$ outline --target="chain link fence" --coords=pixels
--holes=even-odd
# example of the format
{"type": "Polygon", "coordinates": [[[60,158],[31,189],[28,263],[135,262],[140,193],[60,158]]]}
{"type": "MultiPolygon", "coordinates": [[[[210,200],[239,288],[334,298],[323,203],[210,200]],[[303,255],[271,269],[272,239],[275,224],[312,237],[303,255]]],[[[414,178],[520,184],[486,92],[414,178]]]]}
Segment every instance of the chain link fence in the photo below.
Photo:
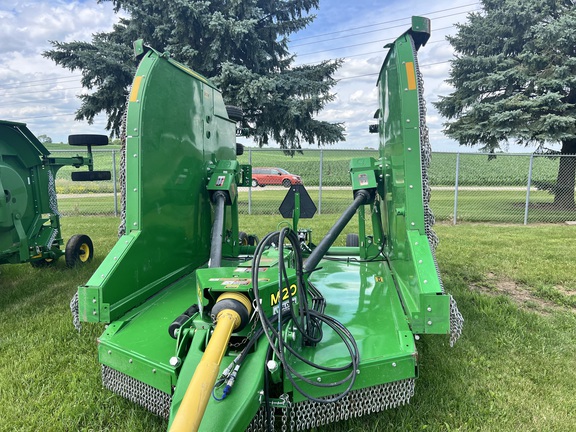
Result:
{"type": "MultiPolygon", "coordinates": [[[[576,156],[529,154],[517,154],[433,153],[429,176],[432,189],[431,206],[437,221],[462,222],[533,223],[555,223],[576,220],[576,208],[574,204],[574,171],[576,156]]],[[[300,177],[319,213],[340,215],[353,200],[348,171],[350,159],[361,157],[379,157],[377,150],[356,150],[314,149],[290,154],[278,149],[261,149],[247,148],[239,160],[241,164],[250,164],[255,168],[280,168],[300,177]]],[[[55,180],[60,211],[63,215],[119,215],[119,184],[120,150],[99,149],[94,152],[95,169],[112,171],[112,180],[104,182],[71,182],[70,177],[71,167],[63,167],[55,180]]],[[[239,210],[241,214],[262,215],[279,215],[278,209],[288,190],[280,184],[271,184],[264,181],[256,187],[241,187],[239,193],[239,210]]],[[[74,155],[74,151],[57,151],[74,155]]]]}
{"type": "MultiPolygon", "coordinates": [[[[120,176],[119,170],[121,153],[119,148],[109,148],[103,149],[92,149],[94,169],[102,171],[110,171],[112,175],[112,181],[98,181],[88,182],[71,180],[71,172],[78,170],[87,170],[86,166],[77,169],[70,166],[63,166],[56,175],[56,188],[59,212],[64,216],[93,215],[107,215],[120,216],[120,186],[119,182],[120,176]]],[[[87,153],[76,150],[52,150],[51,154],[61,157],[70,157],[78,154],[83,155],[87,153]]]]}

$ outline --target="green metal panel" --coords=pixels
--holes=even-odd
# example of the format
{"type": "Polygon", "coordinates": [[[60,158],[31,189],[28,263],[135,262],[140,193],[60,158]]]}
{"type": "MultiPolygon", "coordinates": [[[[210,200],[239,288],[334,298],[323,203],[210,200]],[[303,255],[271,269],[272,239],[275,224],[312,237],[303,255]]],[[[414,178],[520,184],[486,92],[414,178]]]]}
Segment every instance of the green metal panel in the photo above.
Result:
{"type": "MultiPolygon", "coordinates": [[[[85,286],[79,288],[79,302],[80,316],[88,321],[111,321],[119,318],[125,313],[171,283],[205,263],[209,257],[212,210],[207,186],[211,169],[220,159],[235,160],[235,123],[219,115],[226,112],[220,93],[204,78],[152,49],[143,55],[135,77],[128,105],[126,155],[126,233],[85,286]],[[93,288],[98,288],[98,295],[94,304],[93,288]]],[[[226,229],[232,229],[233,218],[228,216],[226,229]]]]}
{"type": "MultiPolygon", "coordinates": [[[[319,269],[313,273],[311,280],[327,299],[326,314],[335,318],[353,333],[359,348],[361,363],[354,388],[362,388],[417,376],[416,350],[413,335],[406,321],[403,308],[395,288],[391,273],[385,263],[376,261],[360,263],[326,260],[320,262],[319,269]]],[[[350,361],[347,350],[336,335],[328,331],[321,343],[315,347],[299,348],[300,352],[310,360],[325,366],[334,367],[345,365],[350,361]]],[[[298,365],[298,372],[310,379],[321,377],[323,382],[335,381],[348,373],[321,373],[303,363],[298,365]]],[[[320,390],[298,380],[298,385],[318,397],[337,393],[343,391],[345,386],[320,390]]],[[[301,394],[294,392],[294,401],[305,400],[301,394]]],[[[285,382],[285,390],[291,390],[289,383],[285,382]]]]}
{"type": "Polygon", "coordinates": [[[440,295],[442,290],[425,228],[422,184],[419,94],[422,90],[418,81],[416,51],[429,37],[429,21],[421,17],[413,17],[413,28],[389,45],[390,50],[381,69],[378,82],[380,94],[379,127],[381,144],[380,152],[384,182],[379,190],[384,229],[387,239],[386,252],[413,331],[420,333],[449,333],[449,297],[440,295]]]}

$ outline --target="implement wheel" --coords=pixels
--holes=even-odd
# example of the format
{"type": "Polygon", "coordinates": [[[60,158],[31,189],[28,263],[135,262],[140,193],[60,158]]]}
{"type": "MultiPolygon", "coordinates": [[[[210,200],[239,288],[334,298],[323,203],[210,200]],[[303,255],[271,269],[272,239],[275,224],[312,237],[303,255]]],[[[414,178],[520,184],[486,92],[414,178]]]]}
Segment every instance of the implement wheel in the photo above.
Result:
{"type": "Polygon", "coordinates": [[[79,134],[75,135],[69,135],[68,140],[68,144],[72,146],[103,146],[108,145],[108,138],[106,135],[88,134],[79,134]]]}
{"type": "Polygon", "coordinates": [[[346,247],[358,247],[359,245],[359,236],[356,234],[350,233],[352,234],[347,234],[346,239],[346,247]]]}
{"type": "Polygon", "coordinates": [[[94,251],[93,244],[90,238],[86,235],[80,235],[78,234],[71,237],[67,243],[65,253],[66,265],[69,267],[74,267],[79,264],[84,264],[89,262],[93,259],[94,251]]]}
{"type": "Polygon", "coordinates": [[[239,243],[241,246],[245,246],[248,245],[248,236],[245,232],[241,231],[239,233],[239,243]]]}
{"type": "Polygon", "coordinates": [[[237,122],[243,120],[243,112],[241,108],[235,106],[229,105],[227,105],[226,108],[227,113],[230,120],[237,122]]]}

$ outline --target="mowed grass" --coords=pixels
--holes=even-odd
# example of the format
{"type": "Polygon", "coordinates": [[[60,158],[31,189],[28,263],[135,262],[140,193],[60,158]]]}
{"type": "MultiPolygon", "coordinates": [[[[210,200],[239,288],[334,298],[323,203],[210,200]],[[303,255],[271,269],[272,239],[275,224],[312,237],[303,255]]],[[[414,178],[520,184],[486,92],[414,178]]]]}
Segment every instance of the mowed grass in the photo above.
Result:
{"type": "MultiPolygon", "coordinates": [[[[576,278],[574,266],[576,227],[563,225],[514,226],[478,224],[440,225],[435,228],[441,240],[437,255],[446,289],[453,294],[466,321],[463,336],[452,349],[444,336],[425,336],[419,342],[420,376],[416,383],[416,391],[410,405],[324,427],[318,431],[446,431],[450,430],[491,431],[576,431],[576,343],[576,316],[575,312],[576,278]]],[[[28,265],[0,265],[0,430],[85,431],[164,431],[166,422],[101,387],[96,341],[104,326],[84,324],[80,334],[72,326],[68,304],[78,285],[86,281],[115,242],[118,219],[98,217],[70,217],[62,219],[65,238],[77,233],[88,233],[95,242],[96,258],[88,267],[68,270],[61,261],[52,269],[34,269],[28,265]]],[[[275,228],[280,220],[277,216],[260,215],[241,217],[242,230],[261,236],[275,228]]],[[[318,240],[335,219],[335,215],[324,215],[301,221],[301,227],[311,227],[318,240]]],[[[352,232],[357,226],[354,221],[344,232],[352,232]]]]}

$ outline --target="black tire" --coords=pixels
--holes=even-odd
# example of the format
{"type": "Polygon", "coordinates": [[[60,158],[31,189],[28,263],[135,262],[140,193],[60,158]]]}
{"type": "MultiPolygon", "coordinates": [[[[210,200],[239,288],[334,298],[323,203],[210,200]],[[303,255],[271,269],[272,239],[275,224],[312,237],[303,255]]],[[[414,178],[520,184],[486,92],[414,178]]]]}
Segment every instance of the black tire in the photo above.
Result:
{"type": "Polygon", "coordinates": [[[86,264],[92,260],[94,253],[93,243],[87,235],[78,234],[71,237],[66,244],[65,254],[66,264],[69,267],[74,267],[80,264],[86,264]]]}
{"type": "Polygon", "coordinates": [[[352,234],[354,233],[350,234],[347,234],[346,239],[346,247],[358,247],[359,245],[359,236],[356,234],[352,234]]]}
{"type": "Polygon", "coordinates": [[[292,185],[291,181],[289,179],[285,179],[282,181],[282,185],[286,188],[290,188],[292,185]]]}
{"type": "Polygon", "coordinates": [[[30,261],[31,266],[35,268],[43,268],[50,267],[55,265],[57,261],[57,259],[51,258],[43,258],[38,260],[32,261],[30,261]]]}
{"type": "Polygon", "coordinates": [[[236,122],[243,120],[243,112],[241,108],[235,106],[227,105],[226,108],[227,113],[230,120],[232,120],[236,122]]]}
{"type": "Polygon", "coordinates": [[[111,180],[111,171],[77,171],[71,173],[71,181],[106,181],[111,180]]]}
{"type": "Polygon", "coordinates": [[[79,134],[75,135],[68,135],[68,144],[72,146],[103,146],[108,145],[108,138],[106,135],[88,134],[79,134]]]}
{"type": "Polygon", "coordinates": [[[252,179],[251,185],[253,186],[251,187],[255,187],[259,186],[259,184],[257,180],[256,179],[252,179]]]}
{"type": "Polygon", "coordinates": [[[244,145],[240,143],[236,143],[236,155],[239,156],[243,155],[244,153],[244,145]]]}
{"type": "Polygon", "coordinates": [[[259,238],[255,235],[248,235],[248,245],[251,246],[256,246],[259,242],[259,238]]]}
{"type": "Polygon", "coordinates": [[[248,245],[248,235],[244,232],[240,231],[239,234],[239,244],[242,246],[244,246],[248,245]]]}

